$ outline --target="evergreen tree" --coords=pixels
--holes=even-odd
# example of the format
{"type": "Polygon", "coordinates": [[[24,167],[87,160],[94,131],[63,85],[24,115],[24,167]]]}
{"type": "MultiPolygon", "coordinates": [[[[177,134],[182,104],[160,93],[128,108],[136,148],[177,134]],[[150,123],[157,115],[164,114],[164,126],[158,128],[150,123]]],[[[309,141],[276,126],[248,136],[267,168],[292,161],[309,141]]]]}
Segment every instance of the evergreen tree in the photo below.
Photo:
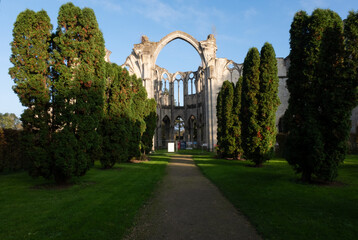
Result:
{"type": "Polygon", "coordinates": [[[223,89],[221,86],[221,90],[220,88],[217,98],[216,110],[217,124],[217,145],[216,149],[217,151],[217,155],[220,157],[222,157],[223,153],[223,142],[222,138],[223,134],[222,131],[223,127],[222,116],[223,98],[223,89]]]}
{"type": "Polygon", "coordinates": [[[103,105],[104,77],[104,59],[105,53],[103,36],[100,30],[93,10],[88,8],[81,9],[75,6],[71,2],[61,6],[58,17],[58,26],[54,40],[54,47],[53,51],[54,61],[53,71],[55,79],[54,113],[56,125],[61,126],[61,130],[54,134],[54,141],[53,149],[55,161],[54,170],[54,175],[57,182],[65,182],[73,176],[83,176],[92,165],[94,160],[100,156],[100,137],[96,130],[102,117],[103,105]]]}
{"type": "Polygon", "coordinates": [[[134,157],[139,157],[141,152],[148,152],[152,147],[152,140],[156,124],[156,104],[154,99],[147,99],[147,94],[141,80],[134,75],[129,75],[128,71],[115,64],[106,63],[106,74],[107,83],[105,88],[104,117],[100,129],[103,141],[102,148],[103,155],[101,159],[101,163],[104,168],[112,168],[116,162],[124,162],[129,160],[134,157]]]}
{"type": "Polygon", "coordinates": [[[25,10],[19,14],[14,25],[13,34],[13,41],[11,45],[12,54],[10,60],[14,66],[9,69],[9,73],[15,84],[13,88],[23,106],[26,108],[21,116],[24,129],[24,153],[26,158],[33,163],[33,166],[37,166],[36,171],[33,175],[41,175],[47,177],[52,175],[49,162],[51,161],[51,152],[47,150],[51,144],[52,130],[51,103],[53,99],[52,91],[53,85],[53,80],[50,74],[50,47],[52,26],[50,22],[50,19],[45,11],[35,12],[31,10],[25,10]]]}
{"type": "Polygon", "coordinates": [[[302,172],[302,181],[310,181],[312,174],[323,180],[332,181],[337,175],[337,168],[339,163],[344,160],[349,127],[349,118],[356,99],[354,92],[358,82],[350,77],[345,77],[343,30],[342,21],[338,15],[330,10],[316,9],[309,17],[304,11],[296,14],[290,30],[291,38],[290,44],[291,48],[290,56],[291,62],[287,84],[290,93],[289,106],[286,112],[289,133],[286,146],[287,146],[286,158],[297,172],[302,172]]]}
{"type": "MultiPolygon", "coordinates": [[[[353,81],[351,83],[354,87],[355,93],[353,93],[354,98],[350,102],[357,106],[358,98],[358,86],[357,88],[358,80],[358,11],[355,12],[351,11],[348,16],[344,23],[344,27],[345,49],[345,60],[344,64],[345,70],[345,75],[346,81],[353,81]]],[[[351,96],[352,92],[349,96],[351,96]]]]}
{"type": "Polygon", "coordinates": [[[154,99],[147,99],[146,102],[146,109],[147,109],[149,113],[144,119],[146,126],[146,128],[142,136],[142,146],[141,150],[143,155],[147,155],[145,154],[151,151],[153,146],[153,137],[155,132],[157,120],[156,107],[156,103],[154,99]]]}
{"type": "Polygon", "coordinates": [[[232,131],[233,129],[233,107],[234,91],[233,84],[227,80],[223,82],[222,91],[223,91],[222,100],[222,110],[221,114],[222,114],[221,118],[222,124],[222,135],[221,139],[222,143],[222,148],[221,146],[223,156],[226,157],[232,157],[234,153],[235,149],[235,139],[232,131]]]}
{"type": "Polygon", "coordinates": [[[232,132],[235,140],[235,142],[234,159],[240,159],[243,154],[242,143],[242,133],[241,129],[242,125],[241,120],[241,104],[242,86],[242,82],[243,78],[241,76],[238,80],[234,89],[233,114],[233,128],[232,132]]]}
{"type": "Polygon", "coordinates": [[[278,86],[279,82],[277,72],[277,62],[275,53],[273,48],[271,44],[265,43],[261,50],[260,57],[260,77],[259,75],[260,82],[258,98],[258,111],[257,120],[260,128],[258,133],[259,139],[259,144],[256,150],[256,155],[253,159],[256,165],[260,165],[267,160],[270,159],[273,153],[276,140],[276,136],[277,132],[275,121],[276,121],[276,111],[280,101],[278,97],[278,86]]]}
{"type": "Polygon", "coordinates": [[[93,10],[86,8],[82,10],[70,3],[61,6],[58,18],[58,27],[56,33],[51,35],[52,26],[46,12],[42,11],[35,13],[29,10],[20,13],[14,27],[14,40],[12,44],[13,53],[11,60],[14,65],[10,70],[10,75],[14,78],[15,84],[14,88],[23,105],[27,107],[22,116],[26,152],[32,163],[29,173],[33,176],[54,177],[57,183],[65,183],[73,176],[83,176],[100,153],[100,138],[96,131],[102,116],[104,72],[104,42],[95,17],[93,10]]]}
{"type": "Polygon", "coordinates": [[[131,97],[129,87],[130,89],[129,77],[125,70],[116,64],[106,63],[106,75],[107,83],[105,89],[104,114],[100,129],[103,142],[102,143],[102,150],[103,154],[101,158],[101,163],[104,168],[112,168],[116,162],[122,162],[126,161],[130,158],[129,145],[131,134],[133,128],[131,119],[125,112],[125,108],[129,106],[131,97]]]}
{"type": "Polygon", "coordinates": [[[260,56],[257,48],[250,48],[245,58],[243,65],[242,95],[241,99],[242,103],[241,107],[242,123],[242,145],[244,150],[244,154],[247,159],[254,159],[256,152],[255,152],[260,142],[260,127],[257,119],[258,111],[258,105],[259,83],[260,83],[259,78],[260,56]]]}
{"type": "Polygon", "coordinates": [[[331,11],[322,10],[322,14],[326,19],[327,23],[322,35],[320,52],[317,64],[317,70],[316,74],[320,92],[318,102],[319,116],[318,120],[320,125],[324,143],[324,151],[321,155],[325,158],[321,166],[315,174],[319,178],[327,181],[331,181],[338,176],[338,165],[344,160],[346,152],[350,126],[350,120],[351,112],[354,106],[352,99],[355,90],[351,80],[344,78],[344,52],[343,29],[343,23],[338,14],[331,11]]]}

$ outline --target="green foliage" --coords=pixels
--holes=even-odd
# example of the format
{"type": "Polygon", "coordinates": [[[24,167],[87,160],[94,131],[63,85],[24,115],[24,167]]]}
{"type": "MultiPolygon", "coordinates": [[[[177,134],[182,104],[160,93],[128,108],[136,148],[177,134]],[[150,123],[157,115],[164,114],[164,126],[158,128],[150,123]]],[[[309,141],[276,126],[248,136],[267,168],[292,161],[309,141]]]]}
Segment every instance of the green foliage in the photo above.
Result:
{"type": "Polygon", "coordinates": [[[146,108],[148,109],[149,113],[144,119],[146,124],[146,129],[142,136],[142,148],[141,150],[144,155],[152,150],[153,144],[153,137],[155,132],[157,120],[156,107],[156,103],[154,99],[150,99],[145,103],[147,104],[146,108]]]}
{"type": "Polygon", "coordinates": [[[10,128],[6,129],[0,128],[0,172],[5,171],[17,171],[22,169],[26,169],[28,166],[28,162],[26,158],[24,158],[23,150],[24,150],[20,143],[21,143],[22,132],[21,130],[11,129],[10,128]]]}
{"type": "Polygon", "coordinates": [[[242,143],[241,129],[242,125],[241,120],[241,107],[242,107],[241,103],[242,87],[242,83],[243,79],[241,76],[238,80],[234,89],[233,112],[232,110],[233,118],[233,122],[232,133],[234,137],[235,141],[235,148],[233,156],[236,159],[240,159],[243,154],[242,143]]]}
{"type": "Polygon", "coordinates": [[[233,131],[234,121],[233,111],[234,103],[234,87],[232,83],[226,80],[224,81],[217,98],[217,112],[218,126],[217,135],[218,139],[217,152],[219,156],[224,157],[231,157],[234,155],[235,147],[235,139],[233,131]]]}
{"type": "Polygon", "coordinates": [[[100,131],[102,138],[102,152],[101,163],[104,168],[112,168],[116,162],[124,162],[130,160],[131,158],[140,156],[141,147],[143,153],[151,148],[152,139],[156,125],[156,104],[154,99],[147,99],[147,94],[141,80],[134,75],[129,75],[128,71],[115,64],[106,63],[106,68],[105,75],[107,82],[105,89],[104,116],[101,124],[100,131]],[[154,128],[153,125],[153,116],[154,118],[154,128]]]}
{"type": "Polygon", "coordinates": [[[22,129],[22,125],[20,119],[13,113],[6,113],[4,114],[0,113],[0,128],[13,129],[22,129]]]}
{"type": "Polygon", "coordinates": [[[216,109],[217,125],[217,144],[216,149],[218,156],[223,156],[223,147],[222,143],[223,129],[222,111],[223,103],[223,93],[222,88],[221,88],[218,94],[217,99],[216,109]]]}
{"type": "Polygon", "coordinates": [[[277,72],[277,62],[275,52],[271,44],[266,42],[262,48],[260,54],[260,84],[258,97],[258,111],[257,118],[260,130],[258,134],[259,140],[259,144],[256,150],[256,155],[253,159],[256,165],[260,165],[264,162],[272,157],[276,140],[277,129],[275,124],[277,108],[280,102],[278,95],[278,86],[279,82],[277,72]]]}
{"type": "Polygon", "coordinates": [[[232,130],[233,126],[233,113],[232,115],[233,109],[234,89],[232,83],[226,80],[223,84],[222,89],[223,93],[222,110],[222,124],[223,122],[222,129],[222,141],[221,145],[222,145],[221,149],[223,149],[223,153],[225,157],[230,157],[234,154],[235,148],[235,138],[234,138],[232,130]]]}
{"type": "Polygon", "coordinates": [[[297,172],[302,173],[302,180],[310,182],[312,174],[325,181],[331,181],[337,177],[337,170],[339,163],[343,161],[346,151],[351,111],[356,104],[356,94],[357,80],[350,74],[349,59],[351,54],[347,52],[350,40],[346,39],[346,50],[344,44],[343,23],[338,14],[330,10],[316,9],[310,17],[304,12],[297,12],[290,29],[291,38],[290,42],[291,48],[290,57],[291,63],[288,76],[287,87],[290,92],[289,107],[284,115],[288,122],[288,135],[286,149],[286,159],[294,168],[297,172]]]}
{"type": "Polygon", "coordinates": [[[241,107],[242,121],[242,141],[244,152],[245,157],[248,159],[254,159],[256,155],[256,150],[260,142],[260,126],[257,118],[258,114],[258,99],[260,84],[259,76],[260,58],[259,51],[255,48],[250,48],[245,58],[243,65],[243,69],[242,92],[241,99],[242,103],[241,107]]]}
{"type": "MultiPolygon", "coordinates": [[[[24,129],[24,154],[27,159],[34,163],[34,166],[40,166],[48,169],[51,156],[49,149],[51,146],[51,113],[50,115],[52,97],[51,92],[53,88],[53,80],[50,73],[50,50],[52,26],[46,12],[42,11],[36,13],[30,10],[26,10],[19,14],[14,25],[13,34],[13,41],[11,45],[12,54],[10,60],[14,66],[9,69],[9,73],[15,84],[13,88],[23,106],[27,107],[21,117],[24,129]]],[[[52,174],[46,173],[46,178],[52,174]]],[[[39,170],[39,172],[45,172],[45,170],[39,170]]]]}
{"type": "Polygon", "coordinates": [[[345,69],[345,75],[346,81],[352,81],[351,83],[352,85],[356,84],[355,90],[354,94],[355,98],[351,99],[350,103],[357,103],[358,99],[358,89],[357,85],[358,73],[358,11],[355,12],[351,11],[348,16],[344,23],[344,31],[345,55],[344,63],[345,69]]]}
{"type": "Polygon", "coordinates": [[[14,25],[11,62],[15,65],[9,71],[15,83],[14,90],[18,95],[22,104],[27,107],[21,117],[24,128],[24,144],[27,156],[33,163],[29,170],[32,176],[54,177],[58,183],[65,183],[73,176],[83,176],[92,165],[94,160],[100,155],[100,139],[96,130],[102,117],[103,105],[104,71],[104,41],[95,16],[93,10],[87,8],[81,9],[70,3],[61,6],[58,17],[58,27],[56,33],[51,34],[52,27],[50,20],[45,11],[35,12],[28,10],[20,13],[14,25]]]}

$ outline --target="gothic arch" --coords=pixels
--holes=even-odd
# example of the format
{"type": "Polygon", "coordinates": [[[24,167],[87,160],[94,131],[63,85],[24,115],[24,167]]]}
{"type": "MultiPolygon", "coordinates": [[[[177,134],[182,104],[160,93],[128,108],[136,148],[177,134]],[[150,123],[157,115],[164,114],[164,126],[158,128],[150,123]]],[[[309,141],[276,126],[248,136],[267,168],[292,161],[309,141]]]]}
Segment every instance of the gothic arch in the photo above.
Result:
{"type": "Polygon", "coordinates": [[[157,58],[162,49],[168,44],[172,41],[176,39],[180,39],[187,42],[188,43],[196,50],[202,60],[203,66],[207,66],[207,64],[205,60],[205,58],[201,49],[199,41],[198,41],[193,37],[191,35],[181,31],[175,31],[171,33],[162,38],[158,43],[158,44],[153,53],[153,59],[155,64],[157,59],[157,58]]]}

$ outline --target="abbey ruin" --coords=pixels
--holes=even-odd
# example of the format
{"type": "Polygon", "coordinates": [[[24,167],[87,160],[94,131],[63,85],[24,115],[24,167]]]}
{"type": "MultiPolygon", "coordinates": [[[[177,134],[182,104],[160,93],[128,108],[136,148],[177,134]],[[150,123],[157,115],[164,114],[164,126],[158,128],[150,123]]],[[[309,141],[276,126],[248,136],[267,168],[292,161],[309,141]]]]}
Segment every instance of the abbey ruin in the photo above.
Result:
{"type": "MultiPolygon", "coordinates": [[[[242,64],[239,64],[225,58],[216,58],[217,47],[215,37],[211,34],[204,41],[198,41],[193,37],[185,32],[175,31],[165,36],[158,42],[149,41],[148,37],[143,36],[140,44],[135,44],[131,54],[122,66],[128,69],[131,74],[135,74],[142,79],[148,94],[148,98],[154,98],[157,103],[157,114],[158,116],[157,127],[154,138],[154,145],[155,149],[163,148],[167,147],[167,142],[175,140],[179,136],[175,136],[175,124],[177,124],[179,119],[182,121],[183,135],[178,138],[188,142],[196,143],[199,146],[207,146],[208,150],[212,151],[216,143],[216,129],[217,125],[216,112],[216,103],[217,95],[222,84],[226,80],[236,83],[238,79],[242,74],[242,64]],[[169,43],[176,39],[182,39],[191,45],[197,52],[201,59],[201,66],[198,67],[197,71],[169,73],[167,70],[156,65],[157,58],[161,50],[169,43]]],[[[279,96],[281,103],[276,113],[276,124],[278,128],[280,120],[288,106],[289,93],[286,87],[287,71],[290,63],[288,58],[277,58],[278,73],[279,81],[279,96]]],[[[358,123],[358,108],[355,108],[352,115],[352,127],[351,132],[356,132],[356,127],[358,123]]],[[[108,51],[106,59],[109,60],[108,51]]]]}

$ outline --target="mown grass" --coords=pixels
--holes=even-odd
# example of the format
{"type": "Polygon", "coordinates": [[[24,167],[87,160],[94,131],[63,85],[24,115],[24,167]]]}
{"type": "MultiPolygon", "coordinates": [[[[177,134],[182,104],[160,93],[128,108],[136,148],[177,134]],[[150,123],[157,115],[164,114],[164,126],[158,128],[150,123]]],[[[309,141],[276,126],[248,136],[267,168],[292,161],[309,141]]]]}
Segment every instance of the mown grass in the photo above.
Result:
{"type": "Polygon", "coordinates": [[[340,168],[337,184],[329,185],[315,185],[303,184],[298,181],[300,175],[296,175],[284,159],[274,159],[265,164],[262,168],[249,167],[249,162],[217,159],[211,154],[202,155],[194,151],[194,160],[201,170],[241,212],[245,214],[261,235],[266,239],[357,239],[358,233],[358,156],[348,156],[340,168]]]}
{"type": "Polygon", "coordinates": [[[166,154],[151,155],[151,161],[140,163],[128,163],[117,165],[112,170],[102,170],[98,163],[83,177],[76,179],[74,185],[62,188],[55,187],[43,179],[33,179],[25,172],[6,174],[0,174],[0,240],[23,239],[101,239],[120,239],[133,223],[135,215],[151,195],[154,189],[165,174],[165,168],[169,158],[166,154]]]}

